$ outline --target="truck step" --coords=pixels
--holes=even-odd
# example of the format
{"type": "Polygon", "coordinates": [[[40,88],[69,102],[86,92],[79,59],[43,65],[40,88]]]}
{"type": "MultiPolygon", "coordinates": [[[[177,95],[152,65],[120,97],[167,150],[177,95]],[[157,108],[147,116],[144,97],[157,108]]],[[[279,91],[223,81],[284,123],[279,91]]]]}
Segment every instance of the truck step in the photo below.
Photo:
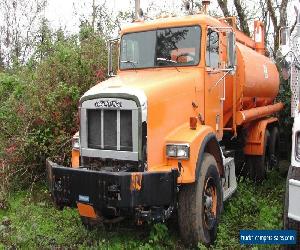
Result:
{"type": "Polygon", "coordinates": [[[225,179],[224,177],[222,182],[223,186],[223,200],[225,201],[232,196],[232,194],[236,191],[237,187],[237,184],[235,172],[235,167],[234,158],[232,157],[228,157],[224,159],[225,175],[225,179]]]}
{"type": "Polygon", "coordinates": [[[237,150],[224,150],[223,153],[224,157],[234,157],[235,151],[237,150]]]}

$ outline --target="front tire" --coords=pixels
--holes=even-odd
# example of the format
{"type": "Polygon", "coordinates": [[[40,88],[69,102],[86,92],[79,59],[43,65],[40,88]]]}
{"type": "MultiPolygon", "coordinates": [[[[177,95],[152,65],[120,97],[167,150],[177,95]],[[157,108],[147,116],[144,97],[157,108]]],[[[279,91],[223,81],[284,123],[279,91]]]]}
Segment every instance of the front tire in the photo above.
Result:
{"type": "Polygon", "coordinates": [[[178,199],[178,219],[180,234],[183,241],[187,244],[197,245],[199,241],[208,246],[215,241],[217,233],[217,228],[223,204],[223,196],[220,177],[219,174],[216,161],[212,155],[204,152],[202,163],[198,166],[200,169],[198,177],[195,183],[186,185],[181,188],[178,199]]]}

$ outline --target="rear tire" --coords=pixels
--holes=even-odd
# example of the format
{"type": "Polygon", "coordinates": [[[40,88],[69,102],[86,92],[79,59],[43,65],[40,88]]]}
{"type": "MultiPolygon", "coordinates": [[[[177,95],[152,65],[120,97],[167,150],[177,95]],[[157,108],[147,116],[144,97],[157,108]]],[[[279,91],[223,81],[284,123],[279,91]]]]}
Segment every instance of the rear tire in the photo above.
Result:
{"type": "Polygon", "coordinates": [[[215,241],[217,233],[217,228],[223,204],[223,196],[220,177],[219,174],[216,161],[213,156],[207,153],[204,153],[202,163],[196,168],[200,168],[199,175],[195,183],[186,185],[181,188],[178,199],[178,219],[180,234],[183,241],[187,244],[197,245],[199,241],[208,246],[215,241]]]}
{"type": "Polygon", "coordinates": [[[248,155],[247,158],[247,163],[249,171],[249,175],[250,179],[254,181],[259,183],[266,179],[266,173],[270,170],[269,161],[268,142],[269,142],[270,134],[268,130],[266,130],[265,134],[264,143],[264,147],[263,154],[261,155],[248,155]]]}
{"type": "Polygon", "coordinates": [[[284,207],[284,219],[283,217],[284,223],[284,229],[287,230],[296,230],[297,240],[297,241],[296,245],[286,246],[286,249],[298,249],[300,246],[300,222],[296,221],[292,219],[288,218],[289,200],[289,179],[295,178],[294,177],[292,173],[292,167],[290,167],[288,173],[286,184],[285,202],[284,207]]]}
{"type": "Polygon", "coordinates": [[[280,152],[280,143],[279,130],[277,126],[273,127],[270,134],[269,147],[269,153],[270,159],[269,157],[270,163],[270,169],[274,169],[278,170],[279,166],[280,152]]]}

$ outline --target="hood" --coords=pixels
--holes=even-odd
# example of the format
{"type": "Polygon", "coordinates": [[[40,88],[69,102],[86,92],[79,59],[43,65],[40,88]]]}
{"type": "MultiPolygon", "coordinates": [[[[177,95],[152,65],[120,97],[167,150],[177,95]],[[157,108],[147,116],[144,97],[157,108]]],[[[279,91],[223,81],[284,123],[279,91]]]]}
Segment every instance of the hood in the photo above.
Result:
{"type": "Polygon", "coordinates": [[[98,84],[85,93],[85,95],[81,98],[81,102],[87,99],[93,99],[100,95],[105,97],[106,93],[109,99],[115,93],[116,97],[120,94],[127,94],[137,96],[142,107],[142,119],[147,122],[147,150],[148,154],[147,159],[149,168],[163,164],[166,162],[164,147],[169,134],[176,130],[181,126],[188,123],[191,116],[196,116],[199,112],[203,112],[204,96],[203,98],[204,78],[204,71],[197,67],[173,68],[122,71],[116,76],[98,84]],[[200,107],[195,110],[192,104],[195,100],[200,107]]]}
{"type": "Polygon", "coordinates": [[[199,73],[197,74],[195,69],[177,69],[172,68],[168,69],[164,69],[134,70],[121,71],[118,75],[107,80],[99,83],[86,92],[81,99],[91,96],[108,93],[120,93],[134,95],[138,97],[141,105],[145,105],[145,102],[158,101],[163,101],[163,99],[172,94],[178,94],[176,92],[181,92],[184,84],[186,88],[193,87],[194,89],[196,77],[199,77],[199,73]]]}

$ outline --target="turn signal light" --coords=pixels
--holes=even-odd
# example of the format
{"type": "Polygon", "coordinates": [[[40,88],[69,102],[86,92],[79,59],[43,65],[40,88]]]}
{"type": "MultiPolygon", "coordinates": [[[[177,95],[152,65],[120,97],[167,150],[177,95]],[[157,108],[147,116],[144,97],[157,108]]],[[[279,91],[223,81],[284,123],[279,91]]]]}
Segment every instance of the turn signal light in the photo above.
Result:
{"type": "Polygon", "coordinates": [[[190,117],[190,129],[195,130],[196,130],[197,126],[197,118],[195,117],[190,117]]]}

